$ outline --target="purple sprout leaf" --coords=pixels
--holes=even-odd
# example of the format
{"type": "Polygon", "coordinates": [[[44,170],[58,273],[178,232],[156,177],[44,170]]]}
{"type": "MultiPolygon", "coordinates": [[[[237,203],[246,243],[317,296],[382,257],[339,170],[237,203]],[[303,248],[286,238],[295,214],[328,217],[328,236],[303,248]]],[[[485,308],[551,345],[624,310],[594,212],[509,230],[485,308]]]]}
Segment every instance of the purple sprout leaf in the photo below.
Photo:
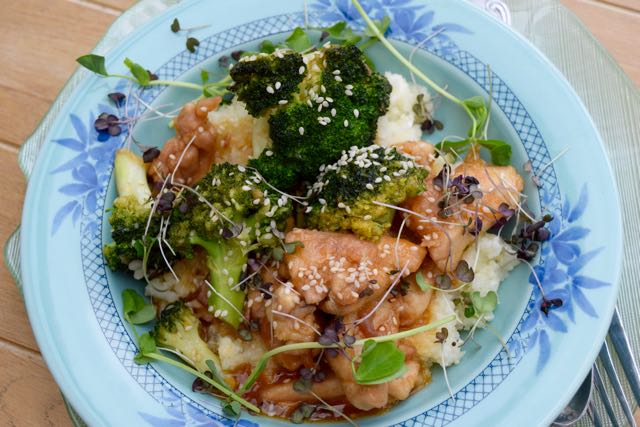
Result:
{"type": "Polygon", "coordinates": [[[456,277],[461,281],[465,283],[469,283],[473,282],[475,275],[473,270],[468,264],[465,260],[461,260],[458,264],[456,268],[455,273],[456,277]]]}

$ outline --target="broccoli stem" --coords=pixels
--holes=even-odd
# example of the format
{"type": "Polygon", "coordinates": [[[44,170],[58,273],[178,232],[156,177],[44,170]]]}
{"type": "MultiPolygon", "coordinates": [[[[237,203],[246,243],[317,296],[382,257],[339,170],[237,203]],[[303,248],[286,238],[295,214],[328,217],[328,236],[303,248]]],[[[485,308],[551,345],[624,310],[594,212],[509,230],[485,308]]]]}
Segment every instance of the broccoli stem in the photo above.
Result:
{"type": "Polygon", "coordinates": [[[211,292],[209,299],[209,305],[214,313],[218,313],[218,317],[235,328],[239,326],[243,318],[242,313],[246,296],[244,291],[232,289],[239,281],[242,274],[242,270],[248,259],[248,255],[235,239],[217,240],[206,240],[193,235],[190,242],[201,247],[207,252],[207,265],[210,274],[211,292]]]}

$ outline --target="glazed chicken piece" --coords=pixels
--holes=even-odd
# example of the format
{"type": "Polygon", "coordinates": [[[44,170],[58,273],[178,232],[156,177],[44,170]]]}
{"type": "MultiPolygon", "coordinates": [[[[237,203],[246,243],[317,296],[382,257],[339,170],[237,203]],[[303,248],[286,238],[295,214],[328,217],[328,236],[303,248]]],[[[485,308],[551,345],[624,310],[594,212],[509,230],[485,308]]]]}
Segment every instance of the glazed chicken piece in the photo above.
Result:
{"type": "Polygon", "coordinates": [[[464,251],[475,238],[468,230],[475,228],[476,217],[481,220],[483,230],[489,229],[502,215],[499,208],[503,203],[514,209],[525,185],[523,179],[512,166],[490,166],[472,151],[468,155],[464,162],[459,165],[444,179],[447,183],[460,176],[475,178],[478,182],[478,188],[483,196],[469,204],[455,202],[451,204],[451,211],[445,218],[438,214],[443,208],[438,204],[445,199],[445,190],[435,185],[433,174],[425,181],[426,191],[420,195],[406,201],[402,206],[427,218],[410,217],[407,221],[407,226],[418,235],[422,237],[422,246],[426,247],[438,270],[449,272],[455,270],[464,251]]]}
{"type": "Polygon", "coordinates": [[[305,247],[298,246],[293,254],[287,254],[284,259],[294,287],[303,297],[307,304],[322,304],[321,308],[325,311],[336,314],[346,307],[359,302],[362,294],[369,294],[373,297],[382,295],[394,280],[394,274],[388,274],[402,269],[406,263],[405,275],[418,269],[426,255],[425,249],[404,239],[399,239],[397,250],[398,261],[396,258],[396,239],[385,235],[377,242],[365,241],[352,234],[316,231],[303,229],[295,229],[286,234],[286,242],[300,241],[305,247]]]}
{"type": "Polygon", "coordinates": [[[358,330],[361,336],[366,337],[382,336],[392,334],[399,331],[399,316],[392,301],[396,301],[393,297],[381,303],[378,301],[372,301],[366,306],[359,311],[346,316],[344,321],[352,323],[359,320],[358,330]]]}
{"type": "MultiPolygon", "coordinates": [[[[387,406],[389,400],[388,383],[372,385],[365,385],[357,384],[353,375],[350,362],[342,353],[334,357],[327,357],[330,367],[341,381],[345,395],[352,405],[361,410],[366,411],[387,406]]],[[[351,357],[355,356],[355,350],[348,350],[351,357]]]]}
{"type": "Polygon", "coordinates": [[[401,377],[389,382],[388,389],[389,397],[393,400],[404,400],[408,398],[410,394],[420,383],[420,365],[417,361],[411,360],[406,362],[407,372],[401,377]]]}
{"type": "MultiPolygon", "coordinates": [[[[408,370],[403,376],[390,382],[372,385],[363,385],[356,382],[352,371],[350,361],[342,354],[332,357],[327,357],[330,366],[336,375],[342,382],[342,388],[346,397],[352,405],[361,410],[367,411],[386,407],[390,402],[406,399],[414,388],[421,383],[420,364],[416,361],[412,360],[416,353],[414,348],[406,344],[402,344],[398,347],[405,353],[406,363],[408,370]]],[[[398,327],[396,315],[393,310],[394,305],[387,300],[372,314],[371,325],[366,325],[366,321],[355,328],[354,335],[359,338],[392,334],[398,331],[398,327]]],[[[362,348],[347,349],[350,357],[357,356],[362,348]]],[[[347,326],[356,319],[353,314],[344,318],[347,326]]]]}
{"type": "MultiPolygon", "coordinates": [[[[264,344],[272,348],[294,343],[316,341],[319,327],[316,321],[315,313],[316,307],[305,303],[290,283],[287,285],[277,284],[265,292],[254,289],[249,291],[247,306],[250,319],[259,321],[260,331],[264,344]]],[[[299,350],[282,353],[274,357],[276,363],[287,370],[294,371],[303,366],[309,367],[315,365],[314,356],[317,351],[307,350],[299,350]]]]}
{"type": "MultiPolygon", "coordinates": [[[[259,390],[259,394],[262,401],[279,402],[298,402],[303,401],[311,403],[317,402],[317,397],[310,393],[297,391],[293,389],[294,382],[272,384],[259,390]]],[[[341,381],[337,377],[332,375],[323,381],[318,383],[312,383],[311,391],[324,400],[331,401],[338,399],[344,396],[344,392],[341,381]]]]}
{"type": "MultiPolygon", "coordinates": [[[[394,310],[398,315],[401,327],[410,327],[420,320],[424,315],[429,305],[433,292],[432,288],[424,291],[416,284],[415,274],[413,274],[406,279],[409,284],[406,294],[397,296],[394,302],[394,310]]],[[[426,278],[425,268],[422,266],[423,276],[425,281],[435,287],[432,273],[430,279],[426,278]]]]}
{"type": "Polygon", "coordinates": [[[186,103],[174,121],[176,136],[168,140],[163,147],[159,156],[153,160],[148,173],[153,182],[160,183],[175,170],[175,181],[182,184],[190,185],[201,179],[210,170],[212,163],[221,163],[226,161],[238,164],[245,164],[252,153],[253,118],[241,109],[237,114],[226,113],[230,106],[219,107],[221,97],[202,99],[186,103]]]}
{"type": "Polygon", "coordinates": [[[399,151],[413,158],[416,163],[430,170],[430,176],[435,176],[439,171],[442,166],[443,162],[438,161],[435,146],[430,143],[423,141],[408,141],[394,146],[399,151]]]}

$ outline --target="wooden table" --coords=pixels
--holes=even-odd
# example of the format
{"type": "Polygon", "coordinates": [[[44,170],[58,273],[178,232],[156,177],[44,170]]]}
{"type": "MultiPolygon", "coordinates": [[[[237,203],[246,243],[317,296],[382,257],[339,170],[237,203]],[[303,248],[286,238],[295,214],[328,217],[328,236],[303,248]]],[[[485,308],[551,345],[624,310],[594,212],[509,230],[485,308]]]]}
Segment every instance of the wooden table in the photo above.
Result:
{"type": "MultiPolygon", "coordinates": [[[[133,2],[129,0],[0,0],[0,50],[3,54],[3,71],[0,75],[0,163],[0,179],[5,181],[5,190],[0,196],[0,242],[4,242],[19,223],[25,183],[16,161],[18,148],[36,126],[75,67],[75,58],[90,51],[114,19],[133,2]]],[[[31,426],[61,426],[70,424],[60,393],[39,352],[30,327],[21,298],[3,262],[0,266],[0,418],[2,425],[31,426]]],[[[640,0],[561,0],[582,19],[595,35],[611,52],[630,77],[640,86],[640,52],[637,45],[640,34],[640,0]]]]}

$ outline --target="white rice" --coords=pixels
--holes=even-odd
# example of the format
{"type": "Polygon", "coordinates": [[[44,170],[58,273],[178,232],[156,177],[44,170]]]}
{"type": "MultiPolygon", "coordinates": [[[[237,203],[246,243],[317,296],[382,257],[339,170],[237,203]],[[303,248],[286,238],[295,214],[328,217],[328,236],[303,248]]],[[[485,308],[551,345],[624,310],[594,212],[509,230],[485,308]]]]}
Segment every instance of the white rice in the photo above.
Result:
{"type": "MultiPolygon", "coordinates": [[[[461,297],[458,292],[448,293],[436,291],[428,308],[429,321],[433,322],[455,313],[458,319],[443,326],[449,331],[444,344],[436,343],[436,333],[441,329],[428,331],[407,339],[416,349],[420,358],[428,366],[433,363],[447,366],[459,363],[465,352],[460,348],[463,342],[460,338],[460,331],[472,328],[478,319],[465,317],[463,304],[454,305],[453,300],[461,297]]],[[[468,248],[462,256],[474,270],[475,277],[472,283],[464,288],[465,292],[479,292],[481,296],[485,296],[489,291],[497,292],[501,283],[512,269],[519,263],[516,257],[507,251],[508,245],[496,235],[485,234],[478,238],[478,253],[475,244],[468,248]]],[[[493,312],[484,316],[487,322],[493,319],[493,312]]],[[[482,328],[487,324],[483,320],[476,326],[482,328]]]]}
{"type": "Polygon", "coordinates": [[[243,365],[248,364],[254,367],[260,358],[266,351],[260,339],[254,339],[250,341],[244,341],[240,339],[235,339],[228,336],[221,336],[218,340],[217,350],[223,370],[230,371],[238,368],[243,365]]]}
{"type": "Polygon", "coordinates": [[[378,127],[376,139],[376,144],[384,146],[388,146],[408,141],[415,141],[420,140],[422,135],[421,124],[414,111],[414,107],[420,94],[424,95],[424,103],[430,113],[434,109],[428,93],[425,88],[408,82],[402,75],[389,72],[384,74],[392,87],[389,110],[386,114],[378,119],[378,127]]]}
{"type": "MultiPolygon", "coordinates": [[[[461,348],[462,342],[458,329],[461,323],[455,320],[444,325],[436,330],[430,330],[406,339],[411,344],[416,348],[418,356],[428,366],[434,363],[447,366],[459,363],[464,353],[461,348]],[[447,329],[448,335],[443,344],[436,342],[436,333],[440,331],[442,327],[447,329]]],[[[432,298],[431,302],[428,309],[429,315],[429,322],[434,322],[456,313],[456,308],[452,301],[452,294],[440,292],[436,292],[432,298]]]]}

